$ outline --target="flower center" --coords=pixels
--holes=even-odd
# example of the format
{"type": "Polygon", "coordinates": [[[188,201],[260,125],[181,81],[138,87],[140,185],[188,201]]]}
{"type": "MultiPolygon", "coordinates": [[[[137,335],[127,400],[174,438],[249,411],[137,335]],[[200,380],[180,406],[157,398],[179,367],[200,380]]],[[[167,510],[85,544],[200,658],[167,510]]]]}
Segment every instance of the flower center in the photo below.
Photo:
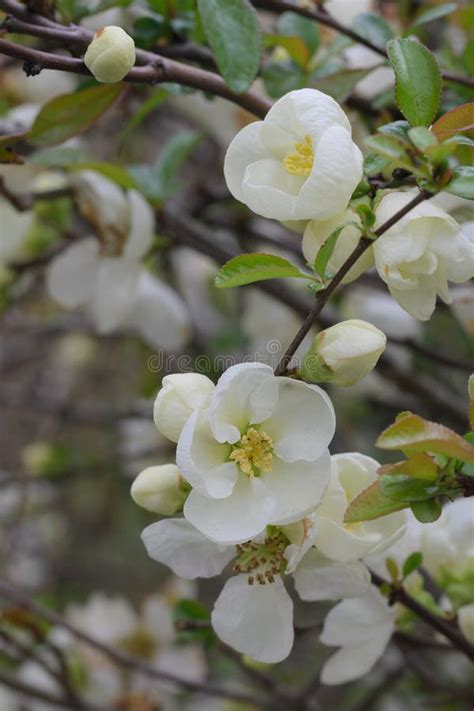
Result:
{"type": "Polygon", "coordinates": [[[306,177],[310,175],[313,166],[314,158],[314,153],[311,136],[307,133],[304,138],[304,142],[295,143],[295,153],[289,153],[283,160],[283,164],[287,172],[293,175],[298,175],[306,177]]]}
{"type": "Polygon", "coordinates": [[[249,428],[246,433],[235,446],[230,455],[230,459],[236,462],[240,468],[242,472],[249,476],[258,476],[262,473],[271,471],[273,459],[272,449],[273,447],[273,441],[265,432],[256,430],[255,428],[249,428]]]}
{"type": "Polygon", "coordinates": [[[237,545],[238,556],[233,570],[238,573],[248,573],[248,585],[253,585],[255,581],[261,585],[274,582],[274,576],[280,573],[285,562],[284,557],[284,552],[288,544],[288,541],[282,532],[277,530],[269,535],[262,544],[252,541],[237,545]]]}
{"type": "Polygon", "coordinates": [[[119,645],[122,650],[133,655],[147,660],[151,660],[155,654],[157,645],[156,641],[148,631],[143,627],[137,627],[132,633],[121,639],[119,645]]]}

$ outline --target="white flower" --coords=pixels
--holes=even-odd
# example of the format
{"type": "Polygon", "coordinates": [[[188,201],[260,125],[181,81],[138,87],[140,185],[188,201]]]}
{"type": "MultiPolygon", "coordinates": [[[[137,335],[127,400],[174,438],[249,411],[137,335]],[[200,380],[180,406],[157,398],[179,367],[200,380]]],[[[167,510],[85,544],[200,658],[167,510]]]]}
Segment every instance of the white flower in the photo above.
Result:
{"type": "Polygon", "coordinates": [[[22,250],[26,239],[33,226],[34,219],[32,212],[19,212],[10,205],[6,200],[0,197],[0,266],[4,263],[18,258],[22,256],[22,250]]]}
{"type": "MultiPolygon", "coordinates": [[[[321,248],[336,229],[342,226],[346,225],[337,238],[334,250],[328,263],[327,268],[332,274],[336,273],[355,249],[361,237],[361,231],[353,224],[346,224],[351,222],[360,224],[360,219],[352,209],[347,209],[342,213],[325,220],[312,220],[308,222],[304,231],[302,246],[304,256],[307,262],[312,266],[321,248]]],[[[359,258],[342,280],[342,283],[348,283],[356,279],[363,273],[372,267],[374,263],[373,250],[370,246],[359,258]]]]}
{"type": "Polygon", "coordinates": [[[373,585],[363,597],[344,600],[335,606],[326,617],[320,640],[325,645],[342,647],[323,664],[321,675],[322,683],[328,685],[342,684],[365,675],[383,654],[395,628],[396,611],[388,605],[387,601],[373,585]]]}
{"type": "MultiPolygon", "coordinates": [[[[373,247],[376,267],[380,277],[387,285],[392,295],[405,310],[419,320],[428,320],[434,311],[437,295],[448,304],[451,300],[447,281],[460,282],[466,281],[474,275],[474,245],[464,236],[455,220],[435,205],[425,201],[412,210],[378,239],[374,243],[373,247]]],[[[376,211],[376,229],[383,224],[398,211],[407,205],[414,196],[414,192],[392,192],[383,197],[376,211]]]]}
{"type": "Polygon", "coordinates": [[[264,121],[252,123],[240,131],[229,146],[225,159],[224,172],[227,184],[234,197],[262,216],[279,220],[328,219],[343,211],[362,176],[362,154],[351,138],[351,126],[345,114],[334,99],[314,89],[303,89],[290,92],[277,101],[269,111],[264,121]]]}
{"type": "Polygon", "coordinates": [[[455,576],[463,577],[464,574],[474,570],[474,518],[471,498],[461,498],[445,505],[439,519],[432,523],[422,525],[420,535],[420,546],[423,557],[423,564],[427,571],[443,586],[444,582],[455,576]]]}
{"type": "Polygon", "coordinates": [[[134,481],[131,488],[131,495],[135,503],[150,511],[163,515],[172,515],[181,509],[186,497],[186,493],[183,481],[178,468],[173,463],[164,465],[148,467],[140,473],[134,481]]]}
{"type": "Polygon", "coordinates": [[[303,377],[313,382],[328,380],[333,384],[344,387],[351,386],[370,372],[374,368],[386,345],[386,337],[384,333],[370,323],[355,319],[340,322],[322,331],[316,336],[310,349],[303,360],[301,371],[303,377]]]}
{"type": "Polygon", "coordinates": [[[178,441],[185,423],[196,409],[203,409],[209,406],[210,399],[215,387],[213,382],[205,376],[197,373],[170,374],[163,378],[162,385],[154,404],[154,422],[159,432],[167,438],[174,442],[178,441]]]}
{"type": "MultiPolygon", "coordinates": [[[[218,576],[227,564],[235,558],[234,569],[238,574],[227,581],[215,604],[212,616],[212,625],[220,638],[238,651],[260,661],[270,663],[281,661],[289,654],[293,641],[293,605],[284,585],[282,575],[286,559],[293,559],[293,564],[298,566],[302,556],[306,560],[306,550],[295,553],[295,544],[288,545],[288,527],[267,533],[237,546],[217,544],[205,537],[185,519],[167,519],[148,526],[141,535],[150,557],[169,566],[176,574],[188,578],[218,576]]],[[[356,564],[347,565],[309,561],[306,570],[314,573],[311,581],[303,570],[300,586],[295,575],[295,581],[301,597],[308,600],[337,599],[345,595],[359,595],[368,589],[367,570],[359,564],[363,572],[356,569],[356,564]]],[[[295,570],[288,565],[287,572],[292,574],[295,570]]]]}
{"type": "Polygon", "coordinates": [[[112,25],[99,29],[90,43],[84,56],[84,62],[98,82],[111,83],[121,81],[135,64],[136,53],[133,39],[120,27],[112,25]]]}
{"type": "Polygon", "coordinates": [[[257,363],[246,363],[230,367],[220,379],[212,394],[208,411],[195,410],[182,430],[177,449],[177,463],[183,475],[193,488],[185,504],[184,515],[203,534],[218,542],[234,543],[251,539],[268,525],[295,521],[319,503],[329,480],[330,462],[327,447],[335,431],[335,413],[328,397],[319,387],[287,378],[276,378],[269,366],[257,363]]]}
{"type": "Polygon", "coordinates": [[[358,453],[347,453],[332,456],[333,469],[330,484],[322,501],[316,510],[316,545],[318,550],[328,558],[343,562],[354,561],[370,554],[374,555],[385,550],[404,534],[406,518],[404,511],[394,513],[374,520],[353,524],[344,524],[344,517],[347,507],[357,496],[377,479],[377,471],[380,465],[376,460],[358,453]]]}
{"type": "Polygon", "coordinates": [[[470,642],[474,644],[474,602],[461,606],[458,610],[458,621],[460,629],[463,634],[470,642]]]}
{"type": "Polygon", "coordinates": [[[390,89],[394,83],[394,73],[392,69],[383,65],[383,59],[379,54],[360,44],[355,44],[344,51],[344,58],[349,69],[372,69],[369,73],[356,84],[354,88],[357,95],[371,99],[377,95],[390,89]]]}
{"type": "Polygon", "coordinates": [[[180,351],[188,341],[191,335],[191,326],[187,307],[177,292],[168,285],[142,268],[139,274],[134,294],[130,294],[130,306],[123,325],[137,332],[142,339],[152,348],[160,348],[172,352],[180,351]]]}
{"type": "Polygon", "coordinates": [[[154,220],[152,210],[146,201],[134,190],[128,191],[126,195],[113,183],[90,171],[86,171],[77,178],[79,206],[83,214],[96,228],[100,242],[91,236],[74,244],[53,260],[47,272],[47,287],[52,298],[66,308],[70,309],[86,305],[93,316],[99,332],[108,333],[121,325],[132,310],[133,298],[141,271],[139,261],[145,254],[152,242],[154,230],[154,220]]]}
{"type": "Polygon", "coordinates": [[[365,12],[372,12],[374,8],[374,4],[373,0],[326,0],[324,4],[325,10],[336,18],[344,25],[350,27],[358,14],[365,12]]]}

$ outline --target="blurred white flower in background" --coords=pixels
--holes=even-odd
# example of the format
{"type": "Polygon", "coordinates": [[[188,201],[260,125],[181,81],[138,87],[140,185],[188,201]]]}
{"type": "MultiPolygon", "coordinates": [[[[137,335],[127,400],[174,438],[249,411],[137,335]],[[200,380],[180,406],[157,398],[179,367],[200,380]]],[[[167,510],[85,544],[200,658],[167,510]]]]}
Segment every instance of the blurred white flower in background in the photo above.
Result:
{"type": "Polygon", "coordinates": [[[51,297],[67,309],[86,307],[100,333],[109,333],[121,327],[133,326],[150,346],[174,350],[183,346],[190,334],[188,314],[183,302],[173,289],[144,270],[140,262],[151,246],[154,234],[154,216],[151,207],[137,191],[131,189],[124,194],[118,186],[93,171],[84,171],[77,174],[73,179],[80,211],[96,231],[96,237],[88,237],[73,244],[52,261],[47,270],[47,286],[51,297]]]}

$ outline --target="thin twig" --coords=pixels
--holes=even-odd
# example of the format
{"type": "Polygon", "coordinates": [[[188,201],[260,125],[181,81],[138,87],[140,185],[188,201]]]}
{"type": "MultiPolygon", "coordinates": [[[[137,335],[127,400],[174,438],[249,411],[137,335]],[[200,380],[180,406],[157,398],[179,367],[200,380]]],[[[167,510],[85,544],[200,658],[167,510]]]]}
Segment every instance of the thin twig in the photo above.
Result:
{"type": "MultiPolygon", "coordinates": [[[[373,244],[373,240],[363,236],[356,247],[340,268],[326,288],[318,292],[313,306],[307,315],[302,325],[290,344],[275,371],[275,375],[283,375],[286,371],[292,357],[310,330],[315,321],[319,316],[329,298],[346,275],[366,250],[373,244]]],[[[427,191],[420,191],[411,201],[395,214],[373,233],[376,237],[380,237],[420,203],[432,197],[432,194],[427,191]]]]}
{"type": "MultiPolygon", "coordinates": [[[[406,592],[405,588],[392,585],[390,591],[390,599],[394,602],[398,602],[416,614],[418,618],[424,622],[430,627],[445,636],[458,650],[463,652],[468,658],[474,661],[474,647],[462,634],[457,626],[440,617],[435,615],[427,608],[406,592]]],[[[388,583],[383,578],[373,571],[370,571],[373,584],[379,588],[388,583]]]]}
{"type": "MultiPolygon", "coordinates": [[[[318,23],[326,26],[364,46],[380,56],[387,58],[387,51],[361,35],[349,27],[342,24],[326,11],[310,8],[306,5],[296,5],[287,0],[252,0],[252,4],[256,7],[264,9],[276,13],[280,13],[289,11],[311,19],[318,23]]],[[[442,75],[445,80],[457,83],[470,88],[474,88],[474,80],[469,77],[457,75],[450,72],[443,72],[442,75]]]]}
{"type": "Polygon", "coordinates": [[[140,660],[130,655],[108,646],[92,637],[65,620],[58,614],[40,605],[23,592],[17,589],[5,580],[0,580],[0,596],[10,600],[22,608],[50,622],[69,631],[72,635],[86,644],[100,651],[117,664],[136,671],[148,677],[172,683],[189,691],[196,691],[210,696],[233,699],[245,703],[266,707],[266,701],[252,695],[232,690],[225,689],[210,682],[198,682],[181,678],[175,674],[159,670],[140,660]]]}

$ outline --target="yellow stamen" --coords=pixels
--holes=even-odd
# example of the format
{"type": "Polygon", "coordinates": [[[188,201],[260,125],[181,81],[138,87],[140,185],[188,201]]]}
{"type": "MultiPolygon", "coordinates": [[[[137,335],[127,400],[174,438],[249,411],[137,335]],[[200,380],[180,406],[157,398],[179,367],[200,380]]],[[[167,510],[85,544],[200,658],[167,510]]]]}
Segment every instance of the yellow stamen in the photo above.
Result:
{"type": "Polygon", "coordinates": [[[249,476],[258,476],[261,471],[263,473],[271,471],[273,459],[272,449],[273,445],[272,439],[264,432],[258,431],[253,428],[249,428],[247,432],[235,446],[230,455],[230,459],[236,462],[240,468],[242,472],[249,476]]]}
{"type": "Polygon", "coordinates": [[[311,136],[306,134],[303,142],[295,144],[295,152],[287,155],[283,160],[283,164],[287,172],[293,175],[300,175],[306,177],[310,175],[313,166],[314,158],[314,153],[311,136]]]}

